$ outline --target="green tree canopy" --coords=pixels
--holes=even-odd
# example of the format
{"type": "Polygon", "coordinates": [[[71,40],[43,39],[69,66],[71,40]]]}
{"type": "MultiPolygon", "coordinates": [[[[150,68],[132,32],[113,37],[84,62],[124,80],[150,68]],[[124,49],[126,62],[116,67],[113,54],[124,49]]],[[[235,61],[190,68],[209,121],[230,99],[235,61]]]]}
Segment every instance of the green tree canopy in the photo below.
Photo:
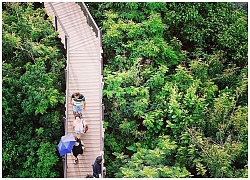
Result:
{"type": "MultiPolygon", "coordinates": [[[[151,178],[205,177],[210,178],[221,178],[248,177],[248,165],[247,161],[248,153],[248,98],[247,93],[248,77],[248,66],[247,55],[248,49],[247,12],[240,8],[235,8],[233,3],[199,2],[201,3],[184,2],[94,2],[88,4],[94,18],[102,29],[105,66],[104,71],[104,82],[103,99],[105,106],[105,163],[108,177],[151,178]]],[[[3,136],[3,153],[2,157],[3,177],[61,177],[62,164],[56,153],[56,146],[60,137],[63,133],[63,124],[61,120],[64,114],[65,82],[64,77],[65,59],[63,46],[43,8],[35,8],[33,3],[3,3],[2,20],[2,78],[3,136]]]]}
{"type": "Polygon", "coordinates": [[[103,39],[104,57],[107,61],[104,71],[104,103],[106,107],[105,126],[105,152],[108,177],[222,177],[247,177],[247,154],[248,140],[247,118],[248,114],[247,107],[247,36],[247,12],[240,8],[235,9],[232,3],[211,3],[205,2],[197,3],[139,2],[108,2],[106,3],[88,3],[92,14],[103,31],[103,39]]]}
{"type": "Polygon", "coordinates": [[[62,45],[57,37],[58,33],[54,29],[49,19],[46,19],[46,14],[44,8],[34,8],[34,4],[30,3],[3,3],[2,20],[2,79],[3,137],[3,152],[2,159],[3,177],[8,177],[12,178],[21,177],[38,178],[61,177],[60,172],[62,168],[62,163],[60,163],[56,148],[58,141],[63,133],[63,122],[61,121],[64,113],[63,105],[65,101],[64,89],[65,89],[64,71],[65,65],[65,59],[62,45]]]}

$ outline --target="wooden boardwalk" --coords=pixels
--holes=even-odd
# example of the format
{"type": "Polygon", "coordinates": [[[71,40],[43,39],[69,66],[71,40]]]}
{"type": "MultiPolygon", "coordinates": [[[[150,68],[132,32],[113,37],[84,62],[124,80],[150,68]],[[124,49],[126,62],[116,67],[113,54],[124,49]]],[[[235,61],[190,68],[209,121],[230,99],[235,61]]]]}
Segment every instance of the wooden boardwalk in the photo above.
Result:
{"type": "MultiPolygon", "coordinates": [[[[57,22],[58,32],[63,44],[68,48],[68,58],[67,62],[68,70],[68,90],[66,92],[69,103],[70,96],[75,92],[79,92],[85,95],[87,105],[83,115],[83,117],[89,125],[89,129],[87,133],[82,135],[81,137],[85,143],[86,149],[83,156],[79,154],[79,164],[73,164],[73,155],[67,153],[65,175],[68,178],[81,178],[85,177],[87,173],[92,173],[92,168],[91,164],[94,163],[95,159],[98,155],[103,155],[103,140],[104,134],[102,116],[102,65],[100,42],[91,28],[87,23],[87,19],[83,13],[80,6],[74,2],[52,2],[54,3],[45,2],[44,5],[48,15],[53,18],[53,25],[56,26],[55,19],[55,14],[59,18],[59,22],[57,22]],[[65,30],[69,38],[66,40],[69,42],[68,47],[65,42],[65,30]],[[63,28],[60,26],[60,21],[63,26],[63,28]]],[[[70,133],[74,133],[72,125],[74,117],[73,118],[72,105],[66,105],[66,125],[66,130],[65,134],[70,133]]]]}

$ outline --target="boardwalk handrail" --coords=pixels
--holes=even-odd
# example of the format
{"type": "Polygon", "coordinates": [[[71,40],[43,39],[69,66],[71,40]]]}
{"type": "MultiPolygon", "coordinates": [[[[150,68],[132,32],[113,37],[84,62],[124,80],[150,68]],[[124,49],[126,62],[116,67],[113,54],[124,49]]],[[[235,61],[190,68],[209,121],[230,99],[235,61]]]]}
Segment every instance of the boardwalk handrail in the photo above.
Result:
{"type": "MultiPolygon", "coordinates": [[[[68,85],[69,79],[69,36],[59,17],[56,12],[51,2],[48,2],[55,16],[55,20],[56,32],[58,29],[57,25],[57,21],[58,21],[65,35],[65,42],[66,54],[66,58],[67,62],[66,63],[67,65],[65,70],[66,78],[66,109],[64,122],[65,132],[65,136],[68,132],[68,103],[68,95],[69,89],[68,85]]],[[[64,177],[67,177],[67,154],[66,154],[63,162],[64,172],[64,177]]]]}
{"type": "Polygon", "coordinates": [[[99,32],[99,29],[93,18],[88,9],[86,5],[84,4],[86,3],[78,2],[77,3],[81,8],[81,9],[83,12],[87,19],[87,23],[91,26],[96,35],[97,38],[99,35],[98,30],[99,32]]]}
{"type": "MultiPolygon", "coordinates": [[[[70,37],[69,36],[66,30],[61,21],[54,8],[51,2],[48,2],[48,3],[50,6],[53,12],[59,23],[63,30],[63,32],[64,32],[66,37],[70,37]]],[[[56,24],[57,26],[57,23],[56,24]]]]}
{"type": "MultiPolygon", "coordinates": [[[[101,61],[100,74],[100,82],[99,86],[100,92],[101,101],[100,106],[100,150],[102,158],[104,159],[103,153],[104,145],[103,128],[103,112],[102,95],[102,84],[103,66],[102,51],[102,32],[100,28],[97,25],[84,2],[76,2],[80,7],[83,12],[83,13],[87,20],[88,25],[90,26],[95,33],[95,34],[98,39],[99,48],[98,49],[99,57],[99,61],[101,61]]],[[[101,172],[103,178],[104,176],[103,170],[105,169],[103,166],[104,161],[102,161],[102,165],[101,167],[102,171],[101,172]]]]}

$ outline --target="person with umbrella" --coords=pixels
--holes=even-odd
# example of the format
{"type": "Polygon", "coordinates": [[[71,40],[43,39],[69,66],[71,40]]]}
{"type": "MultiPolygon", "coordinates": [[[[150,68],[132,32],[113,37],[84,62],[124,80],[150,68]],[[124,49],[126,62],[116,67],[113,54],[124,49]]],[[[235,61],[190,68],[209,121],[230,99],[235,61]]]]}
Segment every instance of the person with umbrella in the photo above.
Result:
{"type": "Polygon", "coordinates": [[[72,152],[74,156],[74,164],[77,164],[78,162],[78,157],[76,157],[80,154],[84,155],[83,154],[84,149],[85,151],[85,146],[82,140],[78,138],[77,137],[74,145],[72,149],[72,152]]]}

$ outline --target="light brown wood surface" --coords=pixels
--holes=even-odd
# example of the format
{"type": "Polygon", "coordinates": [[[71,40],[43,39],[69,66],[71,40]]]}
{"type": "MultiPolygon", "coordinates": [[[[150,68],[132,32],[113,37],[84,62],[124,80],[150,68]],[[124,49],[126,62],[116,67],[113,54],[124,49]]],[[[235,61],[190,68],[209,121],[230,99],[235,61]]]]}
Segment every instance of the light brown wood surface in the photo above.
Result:
{"type": "MultiPolygon", "coordinates": [[[[96,157],[102,153],[102,143],[101,139],[103,135],[102,128],[102,84],[101,65],[98,39],[87,22],[86,18],[80,8],[80,6],[73,2],[53,2],[52,4],[69,36],[69,96],[75,92],[81,92],[86,98],[87,107],[83,114],[83,117],[89,125],[89,129],[87,133],[81,135],[81,139],[84,141],[86,148],[83,155],[78,155],[79,163],[78,165],[73,164],[73,154],[67,154],[67,178],[81,178],[85,177],[87,173],[92,173],[92,168],[91,164],[94,163],[96,157]]],[[[72,109],[72,105],[69,105],[68,119],[68,133],[74,133],[72,127],[74,119],[72,109]]],[[[53,18],[53,24],[55,27],[54,18],[54,14],[48,2],[45,2],[44,5],[48,15],[53,18]]],[[[58,22],[59,37],[61,38],[63,44],[65,44],[65,35],[58,22]]]]}

